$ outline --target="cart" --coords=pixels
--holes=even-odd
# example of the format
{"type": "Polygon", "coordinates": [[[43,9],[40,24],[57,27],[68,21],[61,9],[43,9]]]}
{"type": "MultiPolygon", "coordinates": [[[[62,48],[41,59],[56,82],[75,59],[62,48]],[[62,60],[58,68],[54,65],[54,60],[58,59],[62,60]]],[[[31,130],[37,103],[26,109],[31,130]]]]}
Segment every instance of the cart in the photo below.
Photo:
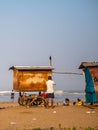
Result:
{"type": "Polygon", "coordinates": [[[41,106],[39,105],[47,107],[48,101],[47,103],[47,99],[43,97],[38,95],[32,95],[34,94],[27,96],[21,95],[20,97],[19,95],[18,102],[19,104],[23,106],[30,106],[28,107],[35,106],[41,106]]]}

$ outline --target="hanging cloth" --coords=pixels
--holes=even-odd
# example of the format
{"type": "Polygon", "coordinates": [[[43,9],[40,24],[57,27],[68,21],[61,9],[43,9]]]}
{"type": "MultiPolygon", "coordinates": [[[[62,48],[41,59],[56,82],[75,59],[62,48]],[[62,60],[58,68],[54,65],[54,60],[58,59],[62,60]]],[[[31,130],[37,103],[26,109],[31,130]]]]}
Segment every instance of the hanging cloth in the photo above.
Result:
{"type": "Polygon", "coordinates": [[[86,94],[86,103],[93,103],[97,101],[96,92],[95,94],[94,84],[91,74],[89,70],[89,68],[85,68],[84,70],[85,76],[86,86],[85,90],[86,94]]]}

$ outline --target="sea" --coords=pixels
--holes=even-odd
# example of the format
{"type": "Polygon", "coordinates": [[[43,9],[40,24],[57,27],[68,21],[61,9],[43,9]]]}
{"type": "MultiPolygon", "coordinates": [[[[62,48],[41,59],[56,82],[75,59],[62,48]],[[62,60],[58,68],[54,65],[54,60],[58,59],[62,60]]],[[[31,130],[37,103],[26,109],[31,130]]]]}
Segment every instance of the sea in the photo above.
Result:
{"type": "MultiPolygon", "coordinates": [[[[70,101],[77,101],[77,98],[81,99],[83,102],[85,99],[85,92],[82,90],[56,90],[54,94],[55,94],[55,100],[54,98],[55,102],[60,102],[58,101],[62,102],[66,99],[64,98],[69,98],[70,101]]],[[[11,100],[11,91],[0,91],[0,102],[10,102],[11,100]]],[[[17,102],[18,102],[19,93],[18,92],[14,92],[15,94],[14,101],[17,102]]],[[[34,94],[38,94],[38,92],[26,92],[26,95],[34,94]]]]}

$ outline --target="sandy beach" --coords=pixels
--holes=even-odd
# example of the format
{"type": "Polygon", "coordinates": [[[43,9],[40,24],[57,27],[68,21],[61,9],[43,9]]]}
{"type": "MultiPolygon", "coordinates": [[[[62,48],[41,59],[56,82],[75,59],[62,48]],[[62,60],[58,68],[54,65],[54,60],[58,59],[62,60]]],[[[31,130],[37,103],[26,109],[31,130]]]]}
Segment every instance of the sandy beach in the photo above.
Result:
{"type": "Polygon", "coordinates": [[[36,128],[40,128],[44,130],[50,130],[51,127],[54,127],[55,130],[59,130],[60,124],[62,128],[71,128],[75,127],[78,129],[76,130],[81,130],[84,128],[91,127],[96,129],[94,130],[98,130],[98,106],[89,107],[87,106],[75,106],[71,105],[69,106],[65,106],[59,105],[52,109],[52,108],[47,109],[42,106],[34,107],[28,107],[20,106],[18,103],[14,102],[15,103],[7,102],[0,102],[0,130],[30,130],[36,128]]]}

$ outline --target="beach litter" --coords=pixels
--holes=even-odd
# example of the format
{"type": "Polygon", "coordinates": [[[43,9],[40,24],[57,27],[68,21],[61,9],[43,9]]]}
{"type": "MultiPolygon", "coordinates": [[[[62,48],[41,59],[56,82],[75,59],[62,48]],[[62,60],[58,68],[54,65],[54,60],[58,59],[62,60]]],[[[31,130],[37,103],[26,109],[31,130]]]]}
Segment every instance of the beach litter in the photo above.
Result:
{"type": "Polygon", "coordinates": [[[35,120],[34,121],[38,119],[34,118],[31,120],[35,120]]]}
{"type": "Polygon", "coordinates": [[[10,122],[11,125],[15,125],[17,123],[15,122],[10,122]]]}
{"type": "Polygon", "coordinates": [[[93,110],[91,110],[91,113],[95,113],[95,111],[93,110]]]}
{"type": "Polygon", "coordinates": [[[54,115],[56,112],[57,111],[53,111],[54,115]]]}
{"type": "Polygon", "coordinates": [[[88,111],[86,112],[87,114],[94,113],[96,112],[93,110],[88,111]]]}
{"type": "Polygon", "coordinates": [[[85,112],[88,113],[90,113],[90,111],[85,112]]]}

